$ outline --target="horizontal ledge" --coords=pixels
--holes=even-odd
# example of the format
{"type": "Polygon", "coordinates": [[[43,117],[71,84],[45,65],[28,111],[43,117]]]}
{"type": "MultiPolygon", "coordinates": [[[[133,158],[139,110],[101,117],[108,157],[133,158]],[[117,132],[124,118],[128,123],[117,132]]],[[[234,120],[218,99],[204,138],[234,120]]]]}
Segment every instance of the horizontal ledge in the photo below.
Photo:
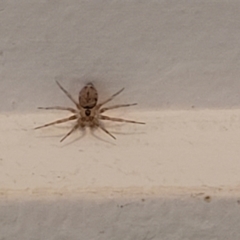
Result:
{"type": "Polygon", "coordinates": [[[11,192],[18,192],[26,189],[31,192],[41,189],[54,193],[62,189],[67,192],[77,192],[80,188],[87,192],[91,189],[127,189],[136,188],[151,189],[157,187],[174,187],[181,189],[194,187],[198,188],[204,186],[218,188],[235,188],[239,186],[240,180],[239,174],[240,170],[240,150],[239,146],[240,138],[240,110],[192,110],[190,111],[156,111],[142,112],[116,111],[111,113],[112,115],[146,122],[147,125],[106,123],[106,128],[116,136],[117,140],[112,139],[106,134],[97,129],[94,133],[87,132],[83,137],[81,131],[74,132],[63,144],[59,142],[62,137],[69,129],[71,124],[66,124],[56,127],[51,127],[35,131],[32,129],[41,124],[66,116],[66,113],[53,112],[36,114],[1,114],[0,119],[0,144],[1,148],[0,155],[0,189],[7,189],[11,192]]]}
{"type": "Polygon", "coordinates": [[[34,189],[36,190],[22,189],[17,191],[6,189],[0,189],[0,198],[11,197],[11,199],[29,199],[56,198],[66,198],[70,199],[79,198],[87,199],[106,198],[141,198],[145,197],[152,198],[164,198],[168,197],[173,198],[185,197],[202,198],[215,197],[220,198],[224,197],[231,198],[231,197],[238,198],[240,197],[240,187],[233,188],[227,187],[222,188],[208,187],[190,187],[186,188],[174,187],[154,187],[150,188],[136,187],[130,187],[128,188],[99,188],[77,189],[71,190],[73,189],[34,189]]]}

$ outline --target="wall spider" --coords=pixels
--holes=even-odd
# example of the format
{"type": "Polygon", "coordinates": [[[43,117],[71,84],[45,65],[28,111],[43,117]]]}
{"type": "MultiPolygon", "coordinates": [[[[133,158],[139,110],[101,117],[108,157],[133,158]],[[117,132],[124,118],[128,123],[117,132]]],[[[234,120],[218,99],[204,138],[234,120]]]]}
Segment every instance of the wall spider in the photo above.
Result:
{"type": "Polygon", "coordinates": [[[114,94],[109,98],[101,103],[97,104],[98,98],[98,94],[96,89],[92,83],[88,83],[87,85],[83,87],[79,93],[79,103],[61,86],[59,82],[55,81],[60,88],[75,105],[76,109],[73,108],[56,106],[52,107],[40,107],[37,109],[58,110],[65,110],[74,114],[69,117],[62,119],[40,126],[39,126],[34,129],[39,129],[53,125],[62,123],[73,120],[77,120],[73,128],[59,141],[61,142],[65,139],[78,128],[80,127],[84,128],[86,126],[94,127],[98,127],[113,138],[116,139],[109,131],[104,128],[99,120],[107,120],[119,122],[123,122],[141,124],[145,124],[144,122],[140,122],[129,120],[119,118],[109,117],[101,114],[109,110],[122,107],[127,107],[137,105],[137,103],[129,104],[125,104],[115,105],[103,108],[101,107],[105,104],[111,101],[115,97],[121,93],[125,89],[123,88],[114,94]]]}

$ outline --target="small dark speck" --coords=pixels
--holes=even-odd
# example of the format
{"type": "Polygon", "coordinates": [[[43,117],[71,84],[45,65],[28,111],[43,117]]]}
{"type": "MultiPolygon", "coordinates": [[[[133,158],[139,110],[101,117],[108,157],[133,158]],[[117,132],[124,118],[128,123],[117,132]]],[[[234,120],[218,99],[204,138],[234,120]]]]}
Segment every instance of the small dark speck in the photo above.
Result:
{"type": "Polygon", "coordinates": [[[209,203],[210,201],[211,203],[211,196],[206,196],[205,195],[204,200],[209,203]]]}
{"type": "Polygon", "coordinates": [[[237,204],[239,204],[240,206],[240,200],[237,200],[237,204]]]}
{"type": "Polygon", "coordinates": [[[141,199],[142,202],[146,202],[145,201],[144,197],[143,199],[141,199]]]}
{"type": "Polygon", "coordinates": [[[191,108],[194,109],[195,107],[196,106],[192,105],[191,108]]]}

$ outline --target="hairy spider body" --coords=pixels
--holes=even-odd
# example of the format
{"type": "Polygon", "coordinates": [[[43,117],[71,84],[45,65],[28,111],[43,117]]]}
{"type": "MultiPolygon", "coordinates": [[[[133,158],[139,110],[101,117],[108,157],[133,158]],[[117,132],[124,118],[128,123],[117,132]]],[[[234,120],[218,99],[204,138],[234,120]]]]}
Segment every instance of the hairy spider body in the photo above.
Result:
{"type": "Polygon", "coordinates": [[[87,126],[92,127],[98,127],[113,138],[116,139],[109,131],[104,128],[99,120],[107,120],[119,122],[123,122],[139,124],[145,124],[144,122],[140,122],[118,118],[109,117],[101,114],[106,111],[117,108],[123,107],[127,107],[137,105],[137,103],[129,104],[123,104],[102,108],[102,106],[110,101],[124,90],[124,88],[114,94],[109,98],[101,103],[97,104],[98,100],[98,93],[96,89],[92,83],[89,83],[83,87],[79,93],[79,99],[78,97],[79,102],[75,101],[75,99],[61,86],[59,82],[55,81],[60,88],[76,106],[76,109],[73,108],[56,106],[52,107],[39,107],[39,109],[56,110],[64,110],[72,112],[74,115],[67,118],[62,119],[34,128],[38,129],[46,127],[53,125],[62,123],[73,120],[77,120],[75,124],[71,130],[60,140],[61,142],[65,139],[78,128],[87,126]]]}

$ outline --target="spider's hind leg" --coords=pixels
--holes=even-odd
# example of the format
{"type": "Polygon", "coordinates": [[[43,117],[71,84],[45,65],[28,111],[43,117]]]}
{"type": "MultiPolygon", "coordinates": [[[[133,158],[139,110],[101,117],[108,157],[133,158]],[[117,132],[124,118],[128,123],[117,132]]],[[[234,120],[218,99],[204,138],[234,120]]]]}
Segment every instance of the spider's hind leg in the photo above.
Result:
{"type": "Polygon", "coordinates": [[[73,109],[74,108],[64,107],[59,106],[55,106],[53,107],[38,107],[38,109],[51,110],[64,110],[69,111],[73,113],[77,113],[77,110],[73,109]]]}
{"type": "Polygon", "coordinates": [[[71,130],[59,141],[62,142],[63,141],[69,136],[79,127],[79,123],[75,124],[71,130]]]}
{"type": "Polygon", "coordinates": [[[62,123],[73,120],[77,119],[77,116],[75,115],[74,115],[70,116],[70,117],[58,120],[55,121],[44,125],[39,126],[33,129],[38,129],[46,127],[53,125],[62,123]]]}
{"type": "Polygon", "coordinates": [[[100,123],[96,120],[95,119],[94,124],[97,128],[98,127],[103,131],[114,139],[116,139],[116,137],[111,134],[108,130],[101,125],[101,123],[100,123]]]}
{"type": "Polygon", "coordinates": [[[119,118],[110,117],[103,115],[99,115],[99,119],[103,120],[107,120],[111,121],[120,122],[132,123],[137,124],[145,124],[144,122],[140,122],[136,121],[123,119],[119,118]]]}

